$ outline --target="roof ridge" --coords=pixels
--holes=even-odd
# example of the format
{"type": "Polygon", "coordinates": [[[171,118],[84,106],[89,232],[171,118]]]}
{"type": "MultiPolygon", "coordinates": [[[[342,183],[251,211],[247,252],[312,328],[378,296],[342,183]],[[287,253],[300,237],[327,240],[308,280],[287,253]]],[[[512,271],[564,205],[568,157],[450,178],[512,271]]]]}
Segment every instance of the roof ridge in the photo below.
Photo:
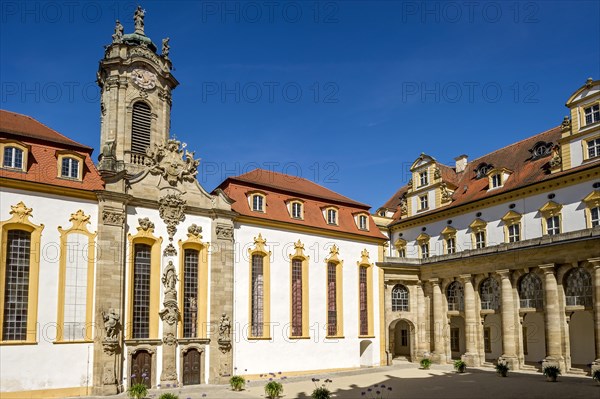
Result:
{"type": "Polygon", "coordinates": [[[558,125],[554,127],[533,135],[511,144],[505,146],[493,151],[478,157],[468,162],[469,163],[473,162],[477,160],[481,159],[490,155],[506,149],[522,143],[535,137],[538,136],[545,134],[551,131],[560,127],[560,125],[558,125]]]}

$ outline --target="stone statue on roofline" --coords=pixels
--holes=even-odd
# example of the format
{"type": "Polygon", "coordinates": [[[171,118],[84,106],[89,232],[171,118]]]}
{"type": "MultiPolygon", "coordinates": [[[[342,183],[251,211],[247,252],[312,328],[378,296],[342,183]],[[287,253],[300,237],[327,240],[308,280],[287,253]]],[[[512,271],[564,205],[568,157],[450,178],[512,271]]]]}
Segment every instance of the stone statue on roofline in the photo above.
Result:
{"type": "Polygon", "coordinates": [[[145,35],[144,32],[144,23],[145,11],[139,4],[134,14],[134,20],[135,32],[136,34],[145,35]]]}
{"type": "Polygon", "coordinates": [[[162,40],[162,56],[168,59],[168,57],[170,49],[169,42],[170,38],[168,37],[162,40]]]}
{"type": "Polygon", "coordinates": [[[115,31],[113,35],[112,36],[112,42],[113,44],[117,44],[122,43],[122,41],[124,30],[123,26],[118,19],[117,21],[116,19],[115,31]]]}

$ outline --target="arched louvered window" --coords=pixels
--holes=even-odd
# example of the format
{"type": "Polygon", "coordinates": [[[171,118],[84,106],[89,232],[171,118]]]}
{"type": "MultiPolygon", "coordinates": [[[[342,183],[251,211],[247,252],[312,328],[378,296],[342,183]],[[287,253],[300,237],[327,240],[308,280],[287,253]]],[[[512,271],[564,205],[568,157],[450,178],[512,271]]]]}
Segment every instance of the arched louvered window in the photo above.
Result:
{"type": "Polygon", "coordinates": [[[150,145],[151,129],[151,108],[145,103],[141,102],[137,102],[133,104],[131,142],[131,149],[132,153],[145,154],[147,149],[150,145]]]}

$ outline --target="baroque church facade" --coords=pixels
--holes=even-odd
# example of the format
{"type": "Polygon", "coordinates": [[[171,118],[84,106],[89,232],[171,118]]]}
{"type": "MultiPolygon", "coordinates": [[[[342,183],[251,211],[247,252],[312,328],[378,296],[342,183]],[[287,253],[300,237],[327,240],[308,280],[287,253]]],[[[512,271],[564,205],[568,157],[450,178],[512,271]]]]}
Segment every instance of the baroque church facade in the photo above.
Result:
{"type": "Polygon", "coordinates": [[[134,16],[134,32],[126,34],[119,21],[96,74],[101,91],[100,152],[96,164],[91,157],[93,149],[74,141],[30,117],[0,110],[0,224],[2,255],[0,262],[0,364],[12,364],[1,372],[0,393],[3,398],[118,394],[135,382],[161,388],[197,384],[226,383],[232,374],[252,379],[274,371],[288,375],[389,365],[395,357],[415,361],[427,356],[442,364],[461,357],[474,367],[505,360],[514,369],[534,368],[540,363],[559,365],[564,372],[583,373],[600,365],[600,81],[589,80],[566,102],[571,113],[561,125],[472,161],[461,155],[450,167],[423,153],[411,166],[412,179],[372,215],[370,207],[304,179],[259,169],[227,179],[209,193],[196,180],[198,161],[186,145],[170,137],[171,92],[179,85],[172,73],[168,39],[162,41],[161,52],[144,31],[144,12],[139,7],[134,16]]]}

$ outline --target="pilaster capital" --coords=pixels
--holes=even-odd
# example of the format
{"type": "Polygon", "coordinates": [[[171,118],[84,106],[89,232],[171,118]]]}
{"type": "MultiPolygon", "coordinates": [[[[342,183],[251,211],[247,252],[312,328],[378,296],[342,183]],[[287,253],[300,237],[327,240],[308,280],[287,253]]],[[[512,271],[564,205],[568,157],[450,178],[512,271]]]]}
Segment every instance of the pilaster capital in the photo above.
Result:
{"type": "Polygon", "coordinates": [[[433,279],[429,279],[428,282],[433,286],[439,286],[440,284],[440,279],[438,278],[431,278],[433,279]]]}
{"type": "Polygon", "coordinates": [[[598,258],[589,258],[587,261],[591,264],[594,269],[599,269],[600,267],[600,257],[596,257],[598,258]]]}
{"type": "Polygon", "coordinates": [[[540,269],[544,274],[545,275],[550,274],[554,274],[556,273],[555,264],[553,263],[549,263],[551,264],[543,264],[538,266],[540,269]]]}

